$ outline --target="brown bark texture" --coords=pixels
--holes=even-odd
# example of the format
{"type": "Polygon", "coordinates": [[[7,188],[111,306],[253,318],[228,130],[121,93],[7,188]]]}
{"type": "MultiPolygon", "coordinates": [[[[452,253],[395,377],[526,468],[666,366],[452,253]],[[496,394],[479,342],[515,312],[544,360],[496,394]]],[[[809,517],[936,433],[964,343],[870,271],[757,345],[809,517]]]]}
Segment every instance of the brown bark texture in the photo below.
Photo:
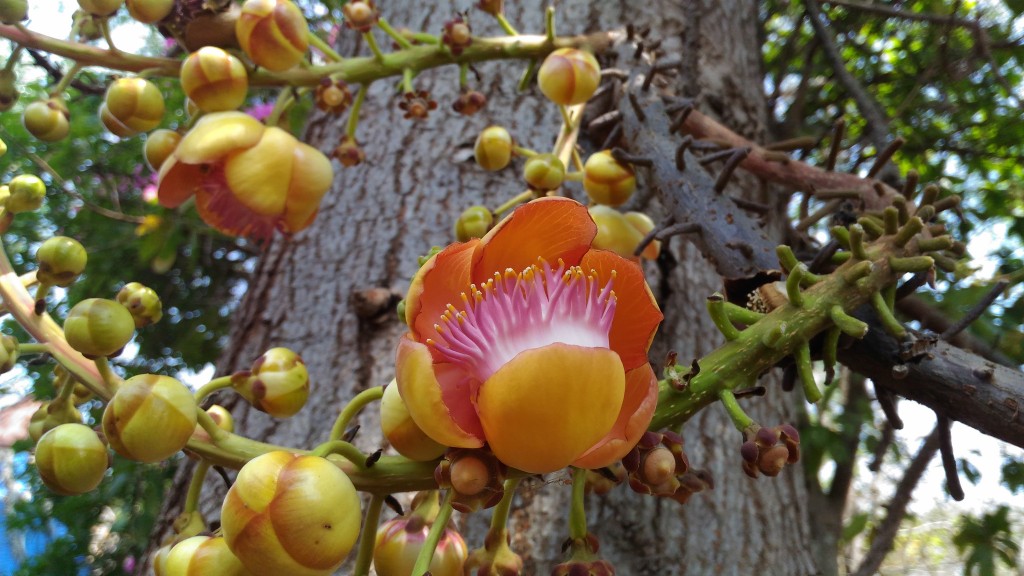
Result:
{"type": "MultiPolygon", "coordinates": [[[[448,110],[457,92],[457,69],[447,68],[424,73],[414,81],[417,89],[428,89],[441,107],[424,122],[403,120],[392,81],[377,82],[370,91],[359,126],[359,138],[368,153],[365,165],[339,170],[313,227],[291,238],[275,240],[262,257],[235,316],[229,346],[218,367],[218,375],[245,368],[268,347],[285,346],[300,352],[310,369],[313,396],[297,417],[277,421],[222,392],[216,400],[233,407],[238,433],[277,444],[309,448],[326,439],[338,411],[355,393],[393,379],[395,346],[404,329],[383,293],[404,294],[421,254],[453,240],[452,223],[460,211],[473,204],[495,206],[522,190],[517,164],[495,175],[480,170],[471,159],[475,134],[490,124],[507,125],[519,144],[539,150],[550,146],[559,131],[560,113],[534,89],[522,96],[515,89],[525,62],[504,62],[479,66],[481,82],[473,86],[489,96],[486,110],[468,119],[448,110]]],[[[740,435],[716,405],[693,418],[682,430],[691,464],[711,471],[716,489],[695,496],[686,505],[634,493],[624,486],[588,501],[589,528],[600,538],[602,555],[626,575],[721,574],[816,575],[802,468],[790,466],[778,477],[751,480],[740,471],[740,435]]],[[[763,140],[765,109],[762,91],[756,3],[742,0],[661,0],[645,2],[567,0],[557,3],[558,34],[649,26],[668,54],[683,60],[678,77],[662,88],[697,100],[701,110],[750,139],[763,140]]],[[[651,284],[666,317],[650,353],[657,371],[669,350],[677,352],[682,363],[707,353],[723,341],[705,311],[705,297],[723,288],[721,278],[694,246],[678,238],[670,243],[670,255],[649,268],[651,284]]],[[[545,574],[560,560],[560,545],[567,535],[568,476],[554,474],[526,482],[515,500],[511,522],[512,548],[526,559],[525,574],[545,574]]],[[[381,11],[393,25],[436,33],[463,4],[402,1],[381,3],[381,11]]],[[[800,395],[786,395],[768,378],[769,396],[743,402],[753,417],[768,426],[795,421],[800,395]]],[[[326,152],[336,146],[345,130],[343,120],[316,114],[307,126],[306,141],[326,152]]],[[[543,1],[507,2],[508,18],[524,34],[543,31],[543,1]]],[[[733,180],[729,194],[780,206],[760,182],[742,175],[733,180]]],[[[374,409],[360,416],[361,430],[355,443],[368,452],[384,446],[374,409]]],[[[481,546],[490,513],[485,511],[457,519],[470,547],[481,546]]],[[[216,474],[207,479],[202,508],[210,521],[217,518],[225,487],[216,474]]],[[[192,466],[185,466],[178,476],[164,514],[168,519],[180,512],[192,466]]],[[[645,209],[657,222],[664,213],[643,183],[631,207],[645,209]]],[[[354,33],[344,31],[340,53],[369,52],[354,33]]],[[[475,34],[500,34],[497,26],[474,13],[475,34]]],[[[764,231],[778,239],[781,226],[770,221],[764,231]]],[[[570,189],[568,194],[582,199],[582,190],[570,189]]]]}

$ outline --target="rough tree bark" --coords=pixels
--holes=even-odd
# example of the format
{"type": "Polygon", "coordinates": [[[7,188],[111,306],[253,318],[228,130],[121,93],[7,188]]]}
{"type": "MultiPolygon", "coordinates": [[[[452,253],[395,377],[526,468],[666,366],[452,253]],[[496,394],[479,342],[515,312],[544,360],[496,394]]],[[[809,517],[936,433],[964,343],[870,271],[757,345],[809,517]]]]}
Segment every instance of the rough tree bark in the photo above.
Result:
{"type": "MultiPolygon", "coordinates": [[[[290,420],[276,421],[223,394],[217,399],[233,407],[239,433],[280,444],[309,447],[325,440],[338,410],[358,391],[388,382],[394,375],[394,349],[402,330],[391,301],[380,307],[362,297],[375,288],[404,294],[420,253],[452,241],[452,220],[464,208],[475,203],[495,206],[521,190],[513,169],[492,176],[473,165],[471,150],[476,133],[489,124],[505,124],[522,145],[539,149],[551,145],[559,127],[558,110],[536,93],[523,97],[514,92],[522,64],[502,63],[479,67],[489,107],[475,117],[464,118],[447,111],[457,89],[454,68],[431,72],[416,79],[416,88],[430,90],[442,108],[421,124],[402,119],[389,81],[373,86],[358,131],[369,157],[363,166],[340,170],[312,228],[290,239],[278,239],[266,250],[235,316],[230,345],[218,367],[218,374],[244,369],[266,348],[285,345],[303,354],[314,384],[308,408],[290,420]]],[[[687,505],[638,495],[623,487],[587,503],[592,530],[600,537],[602,555],[615,564],[620,574],[739,574],[806,575],[817,574],[801,467],[789,467],[776,479],[749,480],[740,470],[739,435],[716,406],[698,415],[683,430],[691,462],[712,472],[716,490],[695,496],[687,505]]],[[[763,140],[765,122],[756,3],[742,0],[663,0],[644,2],[566,0],[558,3],[558,33],[567,34],[591,30],[649,26],[670,54],[677,54],[685,63],[672,91],[696,98],[701,108],[748,138],[763,140]]],[[[720,278],[694,247],[677,239],[649,278],[667,317],[650,353],[657,370],[670,349],[686,362],[713,349],[722,339],[705,312],[705,296],[722,289],[720,278]]],[[[568,487],[558,473],[526,485],[514,503],[512,547],[526,558],[526,574],[544,574],[559,559],[559,545],[565,537],[568,487]]],[[[424,10],[423,3],[404,0],[382,4],[384,15],[397,26],[436,32],[461,4],[443,3],[424,10]]],[[[750,402],[750,415],[767,425],[794,421],[799,395],[785,395],[769,384],[769,397],[750,402]]],[[[336,118],[315,116],[308,126],[307,141],[325,151],[334,148],[345,129],[336,118]]],[[[509,20],[522,31],[542,31],[544,2],[532,0],[508,4],[509,20]]],[[[357,444],[369,450],[383,446],[374,413],[363,415],[357,444]]],[[[781,206],[759,182],[738,177],[733,194],[781,206]]],[[[485,512],[460,520],[471,548],[480,544],[489,514],[485,512]]],[[[207,480],[204,508],[209,519],[217,518],[224,485],[215,476],[207,480]]],[[[180,510],[192,466],[186,466],[177,478],[164,516],[170,518],[180,510]]],[[[362,49],[353,33],[343,32],[341,54],[362,49]]],[[[477,33],[498,33],[497,27],[474,15],[477,33]]],[[[637,199],[657,220],[660,214],[647,193],[637,199]]],[[[766,227],[778,236],[778,221],[766,227]]]]}

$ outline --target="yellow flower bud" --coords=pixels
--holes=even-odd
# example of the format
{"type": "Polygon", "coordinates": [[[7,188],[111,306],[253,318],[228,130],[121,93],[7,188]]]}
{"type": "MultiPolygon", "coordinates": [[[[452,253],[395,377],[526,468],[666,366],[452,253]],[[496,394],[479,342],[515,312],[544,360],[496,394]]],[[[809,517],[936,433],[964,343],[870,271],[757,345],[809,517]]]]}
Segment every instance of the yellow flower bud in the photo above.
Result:
{"type": "Polygon", "coordinates": [[[553,190],[562,185],[565,175],[565,166],[557,156],[549,154],[539,154],[528,159],[524,166],[523,178],[533,190],[546,191],[553,190]]]}
{"type": "MultiPolygon", "coordinates": [[[[640,212],[628,212],[624,214],[625,219],[644,237],[651,232],[655,228],[655,224],[651,218],[645,214],[640,212]]],[[[652,260],[657,258],[660,252],[661,244],[660,240],[654,240],[645,248],[641,255],[644,258],[652,260]]]]}
{"type": "MultiPolygon", "coordinates": [[[[234,422],[233,417],[229,411],[222,406],[218,405],[214,405],[206,410],[207,413],[219,428],[228,432],[234,432],[234,422]]],[[[211,439],[207,431],[199,425],[197,425],[194,432],[193,437],[199,440],[210,442],[211,439]]]]}
{"type": "Polygon", "coordinates": [[[584,167],[584,188],[591,200],[596,203],[612,206],[618,206],[629,200],[636,188],[636,180],[634,172],[630,166],[621,163],[613,157],[610,150],[604,150],[591,155],[587,160],[584,167]]]}
{"type": "Polygon", "coordinates": [[[60,425],[47,432],[40,438],[35,450],[35,462],[41,478],[46,486],[58,494],[67,495],[81,494],[95,489],[103,479],[109,461],[106,448],[96,433],[90,428],[81,424],[70,423],[60,425]]]}
{"type": "Polygon", "coordinates": [[[325,459],[277,451],[256,457],[242,468],[224,500],[221,517],[223,534],[231,551],[256,576],[325,576],[332,573],[345,559],[358,537],[361,512],[358,494],[348,477],[336,466],[325,459]]]}
{"type": "Polygon", "coordinates": [[[436,459],[444,453],[446,447],[436,442],[426,435],[413,421],[400,395],[396,382],[392,381],[385,388],[381,403],[381,427],[384,435],[399,454],[416,461],[427,461],[436,459]]]}
{"type": "Polygon", "coordinates": [[[174,6],[174,0],[126,0],[126,4],[130,15],[137,21],[147,24],[154,24],[166,18],[171,12],[174,6]]]}
{"type": "MultiPolygon", "coordinates": [[[[634,252],[646,233],[639,231],[621,212],[607,206],[596,205],[589,208],[590,215],[598,226],[598,232],[592,244],[595,248],[612,251],[625,258],[636,259],[634,252]]],[[[649,254],[645,250],[645,255],[649,254]]]]}
{"type": "Polygon", "coordinates": [[[474,153],[477,164],[487,171],[495,171],[503,169],[510,163],[513,149],[513,141],[507,129],[500,126],[491,126],[480,132],[474,146],[474,153]]]}
{"type": "Polygon", "coordinates": [[[463,211],[456,222],[454,229],[455,235],[458,241],[463,242],[467,241],[472,238],[481,238],[486,234],[493,224],[494,219],[493,214],[489,209],[483,206],[473,206],[463,211]]]}
{"type": "Polygon", "coordinates": [[[152,83],[142,78],[123,78],[116,80],[109,86],[105,96],[105,106],[111,115],[133,131],[140,132],[146,132],[155,128],[161,123],[165,110],[164,99],[159,89],[152,83]]]}
{"type": "Polygon", "coordinates": [[[256,64],[273,72],[280,72],[290,69],[299,63],[307,51],[309,30],[307,22],[300,9],[290,0],[248,0],[243,4],[241,14],[236,24],[236,35],[242,49],[256,64]]]}
{"type": "Polygon", "coordinates": [[[98,116],[101,122],[108,131],[122,139],[132,137],[139,132],[132,129],[111,114],[105,103],[100,105],[98,112],[98,116]]]}
{"type": "Polygon", "coordinates": [[[308,372],[300,356],[287,348],[271,348],[255,361],[249,374],[243,372],[233,380],[234,389],[257,409],[278,418],[288,418],[300,411],[308,398],[309,388],[308,372]]]}
{"type": "Polygon", "coordinates": [[[572,105],[584,103],[592,96],[600,82],[600,65],[591,53],[574,48],[563,48],[554,51],[546,57],[538,72],[538,84],[543,94],[552,101],[561,105],[572,105]]]}
{"type": "Polygon", "coordinates": [[[69,114],[67,107],[61,99],[55,97],[47,100],[34,101],[25,107],[22,118],[23,124],[27,131],[34,137],[42,141],[51,142],[59,141],[68,135],[70,128],[68,120],[69,114]]]}
{"type": "Polygon", "coordinates": [[[155,576],[168,576],[167,567],[167,562],[169,554],[174,545],[173,539],[172,541],[159,547],[153,554],[152,564],[155,576]]]}
{"type": "Polygon", "coordinates": [[[197,420],[197,408],[194,397],[190,390],[175,378],[151,374],[144,374],[130,378],[121,385],[105,409],[102,420],[103,430],[111,447],[120,454],[131,459],[149,463],[165,460],[186,446],[195,428],[197,420]]]}
{"type": "MultiPolygon", "coordinates": [[[[378,576],[406,576],[411,574],[418,555],[423,546],[431,526],[418,516],[413,515],[394,519],[380,526],[377,531],[373,557],[373,564],[378,576]]],[[[464,563],[468,557],[468,549],[461,535],[451,528],[445,528],[438,542],[427,571],[433,576],[462,576],[464,563]]]]}
{"type": "Polygon", "coordinates": [[[130,312],[122,305],[112,300],[93,298],[81,301],[71,309],[65,321],[64,328],[66,339],[72,347],[89,358],[116,356],[131,339],[134,334],[134,321],[130,312]]]}
{"type": "Polygon", "coordinates": [[[173,153],[182,137],[180,133],[167,129],[159,129],[147,134],[144,150],[145,159],[151,170],[158,171],[163,164],[173,153]]]}
{"type": "Polygon", "coordinates": [[[37,250],[36,256],[39,266],[37,273],[37,277],[41,282],[62,287],[70,286],[84,270],[87,263],[88,258],[85,248],[76,240],[63,236],[57,236],[47,239],[37,250]]]}
{"type": "Polygon", "coordinates": [[[35,175],[23,174],[12,179],[7,186],[9,194],[5,204],[7,211],[14,214],[36,210],[41,206],[45,197],[46,187],[42,180],[35,175]]]}
{"type": "Polygon", "coordinates": [[[157,322],[162,318],[162,303],[155,291],[137,282],[130,282],[119,291],[116,297],[117,302],[126,307],[133,317],[136,328],[141,328],[157,322]]]}
{"type": "Polygon", "coordinates": [[[124,4],[124,0],[78,0],[78,4],[82,9],[90,14],[103,17],[112,15],[115,12],[124,4]]]}
{"type": "Polygon", "coordinates": [[[163,576],[247,576],[251,574],[233,554],[229,549],[223,537],[219,537],[200,535],[185,539],[173,546],[167,555],[163,569],[163,576]]]}
{"type": "Polygon", "coordinates": [[[0,335],[0,374],[5,373],[11,370],[16,362],[18,357],[18,342],[14,337],[7,335],[0,335]]]}
{"type": "Polygon", "coordinates": [[[187,96],[203,111],[211,112],[235,110],[244,103],[248,89],[248,77],[245,68],[240,60],[222,49],[212,46],[206,46],[189,55],[183,63],[180,72],[181,85],[187,96]]]}

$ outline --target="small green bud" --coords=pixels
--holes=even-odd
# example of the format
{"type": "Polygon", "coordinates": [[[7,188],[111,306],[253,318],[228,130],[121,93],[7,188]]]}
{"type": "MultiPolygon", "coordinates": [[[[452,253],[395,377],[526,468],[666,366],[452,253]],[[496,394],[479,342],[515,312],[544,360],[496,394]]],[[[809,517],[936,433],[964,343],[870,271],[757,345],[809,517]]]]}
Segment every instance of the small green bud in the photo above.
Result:
{"type": "Polygon", "coordinates": [[[115,301],[106,299],[92,298],[80,302],[71,309],[65,321],[64,328],[66,339],[73,348],[87,357],[91,358],[116,356],[131,339],[134,334],[135,322],[127,308],[115,301]]]}
{"type": "Polygon", "coordinates": [[[473,206],[464,210],[457,220],[454,227],[455,235],[458,241],[463,242],[467,241],[473,238],[481,238],[486,234],[493,224],[494,219],[491,211],[487,208],[483,206],[473,206]]]}
{"type": "Polygon", "coordinates": [[[67,136],[70,129],[68,108],[60,98],[55,97],[47,100],[38,100],[27,105],[24,109],[22,119],[24,127],[33,137],[46,142],[55,142],[61,140],[67,136]]]}
{"type": "Polygon", "coordinates": [[[28,5],[27,0],[0,0],[0,22],[10,25],[20,22],[26,19],[28,14],[28,5]]]}
{"type": "Polygon", "coordinates": [[[54,428],[40,438],[35,450],[35,462],[41,478],[46,486],[56,493],[66,495],[81,494],[95,489],[103,479],[109,463],[106,447],[93,429],[81,424],[69,423],[54,428]]]}
{"type": "Polygon", "coordinates": [[[18,342],[14,337],[7,335],[0,335],[0,374],[5,373],[11,370],[16,362],[18,357],[18,342]]]}
{"type": "Polygon", "coordinates": [[[36,210],[42,205],[46,190],[45,184],[37,176],[25,174],[16,177],[9,182],[8,189],[10,195],[6,200],[6,211],[16,214],[36,210]]]}
{"type": "Polygon", "coordinates": [[[120,8],[124,4],[124,0],[78,0],[79,6],[85,11],[96,16],[110,16],[120,8]]]}
{"type": "Polygon", "coordinates": [[[495,171],[503,169],[510,163],[513,149],[513,140],[507,129],[501,126],[491,126],[481,131],[474,145],[474,153],[477,164],[487,171],[495,171]]]}
{"type": "Polygon", "coordinates": [[[68,237],[56,236],[45,241],[39,248],[36,255],[39,266],[37,277],[39,281],[48,284],[63,287],[70,286],[84,270],[88,259],[86,251],[78,241],[68,237]]]}
{"type": "Polygon", "coordinates": [[[134,319],[136,328],[141,328],[157,322],[162,318],[162,303],[155,291],[137,282],[130,282],[119,291],[116,297],[117,302],[126,307],[134,319]]]}
{"type": "Polygon", "coordinates": [[[583,184],[589,198],[597,204],[613,206],[618,206],[629,200],[636,188],[636,179],[633,169],[628,165],[623,164],[616,160],[608,149],[592,154],[585,163],[583,184]]]}
{"type": "Polygon", "coordinates": [[[524,167],[524,179],[532,189],[543,191],[553,190],[562,185],[565,175],[565,167],[561,160],[553,154],[548,153],[535,155],[527,160],[524,167]]]}

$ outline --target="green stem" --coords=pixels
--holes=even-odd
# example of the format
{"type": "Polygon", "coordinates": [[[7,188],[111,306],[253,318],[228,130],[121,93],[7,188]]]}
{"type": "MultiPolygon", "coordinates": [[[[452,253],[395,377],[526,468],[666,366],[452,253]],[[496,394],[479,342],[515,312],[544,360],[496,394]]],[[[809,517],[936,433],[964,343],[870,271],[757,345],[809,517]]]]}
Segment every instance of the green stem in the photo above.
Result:
{"type": "Polygon", "coordinates": [[[736,340],[742,332],[732,324],[724,307],[725,298],[722,294],[716,292],[707,298],[706,303],[707,310],[713,322],[719,330],[728,341],[736,340]]]}
{"type": "Polygon", "coordinates": [[[809,344],[803,341],[796,349],[794,353],[794,357],[797,369],[807,401],[811,403],[816,403],[821,399],[822,395],[814,379],[809,344]]]}
{"type": "Polygon", "coordinates": [[[43,354],[49,352],[49,345],[42,343],[18,343],[18,351],[19,355],[30,354],[43,354]]]}
{"type": "Polygon", "coordinates": [[[94,361],[99,372],[107,388],[110,390],[116,391],[120,383],[120,378],[115,374],[113,372],[106,357],[97,357],[94,361]]]}
{"type": "Polygon", "coordinates": [[[368,84],[362,84],[356,95],[352,106],[349,113],[346,131],[346,135],[354,141],[356,140],[356,133],[358,125],[361,108],[365,99],[368,88],[368,84]]]}
{"type": "Polygon", "coordinates": [[[385,496],[374,494],[371,499],[365,515],[360,534],[359,546],[352,574],[356,576],[367,576],[372,562],[377,530],[385,496]]]}
{"type": "Polygon", "coordinates": [[[232,383],[232,376],[223,376],[212,380],[195,392],[195,399],[198,405],[207,397],[215,392],[225,388],[231,387],[232,383]]]}
{"type": "Polygon", "coordinates": [[[860,224],[852,224],[849,229],[849,234],[850,248],[854,258],[861,260],[867,260],[869,257],[865,250],[864,245],[865,230],[860,224]]]}
{"type": "Polygon", "coordinates": [[[66,402],[70,399],[74,392],[75,382],[71,379],[70,375],[67,371],[63,371],[54,383],[58,390],[57,403],[66,402]]]}
{"type": "Polygon", "coordinates": [[[893,336],[898,339],[902,339],[906,334],[906,329],[895,317],[880,292],[876,292],[871,295],[871,302],[884,328],[893,336]]]}
{"type": "Polygon", "coordinates": [[[363,33],[363,37],[377,61],[383,62],[385,56],[381,50],[371,30],[363,33]]]}
{"type": "Polygon", "coordinates": [[[468,84],[468,77],[469,65],[465,63],[459,64],[459,85],[460,89],[465,89],[468,84]]]}
{"type": "Polygon", "coordinates": [[[490,530],[492,533],[503,532],[507,529],[507,524],[515,492],[522,478],[507,478],[504,483],[504,492],[502,498],[496,506],[494,507],[490,524],[490,530]]]}
{"type": "Polygon", "coordinates": [[[107,44],[110,51],[113,52],[122,52],[116,46],[113,41],[109,25],[109,19],[103,18],[98,22],[104,39],[107,44]]]}
{"type": "Polygon", "coordinates": [[[532,190],[527,190],[507,201],[494,210],[494,215],[499,216],[510,209],[524,202],[526,202],[535,198],[535,194],[532,190]]]}
{"type": "Polygon", "coordinates": [[[800,307],[804,307],[804,296],[800,289],[800,285],[807,269],[805,265],[800,263],[791,270],[786,281],[786,290],[789,301],[793,306],[800,307]]]}
{"type": "Polygon", "coordinates": [[[76,76],[84,66],[79,62],[75,62],[73,66],[67,71],[56,86],[50,92],[50,97],[58,97],[64,92],[76,76]]]}
{"type": "Polygon", "coordinates": [[[546,38],[549,43],[554,43],[556,38],[555,25],[555,8],[552,6],[548,6],[545,12],[545,28],[546,38]]]}
{"type": "Polygon", "coordinates": [[[204,410],[197,406],[197,422],[210,437],[212,442],[216,444],[226,439],[232,435],[218,426],[211,416],[204,410]]]}
{"type": "Polygon", "coordinates": [[[743,410],[739,405],[735,396],[731,390],[724,389],[719,392],[718,396],[727,413],[737,430],[745,432],[755,423],[743,410]]]}
{"type": "Polygon", "coordinates": [[[498,13],[495,17],[499,25],[505,33],[511,36],[518,36],[519,34],[513,26],[509,22],[505,17],[504,14],[498,13]]]}
{"type": "Polygon", "coordinates": [[[190,482],[184,507],[184,512],[190,514],[195,512],[198,508],[199,498],[201,494],[204,481],[211,464],[206,461],[200,461],[194,472],[190,482]]]}
{"type": "Polygon", "coordinates": [[[739,306],[727,301],[723,303],[724,312],[730,321],[740,323],[748,326],[752,325],[764,317],[765,314],[739,306]]]}
{"type": "Polygon", "coordinates": [[[339,414],[332,428],[329,439],[332,440],[339,440],[343,435],[351,420],[367,405],[382,398],[384,389],[384,386],[378,386],[362,391],[350,400],[339,414]]]}
{"type": "Polygon", "coordinates": [[[841,306],[837,305],[830,310],[830,318],[839,329],[844,333],[855,338],[862,338],[868,333],[868,325],[862,321],[849,315],[843,310],[841,306]]]}
{"type": "Polygon", "coordinates": [[[17,64],[19,60],[24,47],[18,44],[9,57],[3,69],[6,73],[12,71],[17,64]]]}
{"type": "Polygon", "coordinates": [[[378,21],[378,26],[387,34],[403,49],[410,49],[414,47],[404,36],[392,28],[385,18],[381,17],[378,21]]]}
{"type": "Polygon", "coordinates": [[[403,71],[401,84],[402,90],[406,93],[414,93],[413,79],[414,75],[412,69],[407,69],[403,71]]]}
{"type": "Polygon", "coordinates": [[[452,514],[452,508],[451,504],[453,496],[453,490],[448,490],[442,503],[440,512],[433,524],[425,540],[411,572],[412,576],[424,576],[427,572],[429,568],[436,548],[452,514]]]}
{"type": "Polygon", "coordinates": [[[294,89],[289,88],[285,88],[280,93],[271,112],[264,121],[265,126],[277,126],[281,117],[295,101],[294,89]]]}
{"type": "Polygon", "coordinates": [[[363,453],[351,443],[340,440],[331,440],[318,445],[311,453],[312,455],[324,458],[331,454],[338,454],[351,462],[359,468],[366,468],[367,455],[363,453]]]}
{"type": "Polygon", "coordinates": [[[575,540],[586,538],[587,534],[587,524],[585,510],[585,496],[586,476],[587,470],[580,468],[574,468],[573,473],[572,492],[570,509],[569,514],[569,537],[575,540]]]}
{"type": "Polygon", "coordinates": [[[520,79],[517,85],[517,91],[524,92],[529,89],[529,85],[539,66],[538,59],[534,59],[529,62],[520,79]]]}
{"type": "Polygon", "coordinates": [[[515,154],[526,158],[530,158],[539,154],[537,152],[531,149],[515,145],[513,145],[512,150],[515,154]]]}
{"type": "Polygon", "coordinates": [[[309,43],[322,52],[326,57],[334,62],[341,62],[344,58],[339,54],[324,40],[310,30],[308,34],[309,43]]]}
{"type": "Polygon", "coordinates": [[[833,327],[826,332],[822,350],[823,362],[826,374],[825,386],[830,385],[834,377],[835,367],[837,361],[838,343],[842,332],[838,327],[833,327]]]}

